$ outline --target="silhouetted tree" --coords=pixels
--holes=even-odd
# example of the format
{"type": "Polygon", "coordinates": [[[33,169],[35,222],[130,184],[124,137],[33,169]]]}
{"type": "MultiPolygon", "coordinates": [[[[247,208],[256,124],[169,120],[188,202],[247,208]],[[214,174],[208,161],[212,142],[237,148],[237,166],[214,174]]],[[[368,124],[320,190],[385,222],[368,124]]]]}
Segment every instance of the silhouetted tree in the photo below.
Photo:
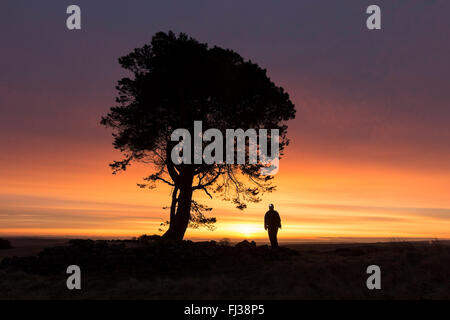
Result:
{"type": "Polygon", "coordinates": [[[169,227],[163,237],[179,240],[183,239],[187,225],[212,224],[216,219],[204,217],[205,207],[192,199],[194,191],[202,191],[212,198],[212,193],[220,194],[224,200],[230,200],[240,209],[244,209],[247,202],[260,202],[262,193],[273,191],[272,176],[261,176],[260,169],[266,165],[261,163],[240,165],[226,164],[188,164],[174,165],[170,158],[172,147],[179,142],[170,142],[171,133],[178,128],[189,129],[193,138],[193,125],[195,120],[203,121],[203,131],[214,127],[224,133],[227,128],[245,130],[251,128],[279,129],[280,155],[288,142],[286,121],[295,117],[295,107],[282,87],[277,87],[268,77],[265,70],[250,61],[246,61],[236,52],[218,47],[209,47],[182,33],[177,36],[172,32],[166,33],[161,32],[154,35],[150,44],[144,46],[119,59],[120,66],[133,73],[133,77],[120,79],[117,86],[118,93],[117,104],[102,120],[102,124],[113,129],[114,147],[124,153],[124,158],[111,164],[114,173],[125,170],[134,161],[151,163],[154,170],[139,186],[153,188],[158,180],[173,187],[171,201],[169,227]]]}

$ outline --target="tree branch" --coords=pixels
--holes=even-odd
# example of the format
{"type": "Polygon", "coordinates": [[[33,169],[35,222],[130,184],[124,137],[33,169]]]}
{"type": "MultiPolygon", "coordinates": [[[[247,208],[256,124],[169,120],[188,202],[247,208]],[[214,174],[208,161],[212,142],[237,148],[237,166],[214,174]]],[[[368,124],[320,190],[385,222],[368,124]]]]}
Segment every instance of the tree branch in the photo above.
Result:
{"type": "Polygon", "coordinates": [[[198,185],[193,187],[192,189],[194,190],[203,189],[213,184],[222,173],[222,169],[220,168],[219,167],[219,171],[217,175],[212,179],[206,183],[202,185],[201,183],[200,185],[200,180],[198,185]]]}

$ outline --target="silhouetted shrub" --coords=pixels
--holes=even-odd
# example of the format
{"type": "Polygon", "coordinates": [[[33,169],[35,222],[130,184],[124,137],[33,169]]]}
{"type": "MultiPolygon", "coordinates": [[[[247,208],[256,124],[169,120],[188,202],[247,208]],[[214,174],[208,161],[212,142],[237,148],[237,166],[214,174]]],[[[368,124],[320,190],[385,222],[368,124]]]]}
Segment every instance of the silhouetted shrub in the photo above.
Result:
{"type": "Polygon", "coordinates": [[[0,249],[8,249],[12,248],[10,241],[4,239],[0,239],[0,249]]]}
{"type": "Polygon", "coordinates": [[[219,245],[224,246],[231,246],[231,242],[229,238],[225,238],[219,241],[219,245]]]}
{"type": "Polygon", "coordinates": [[[151,235],[143,234],[137,238],[137,241],[141,243],[147,243],[151,241],[156,241],[161,239],[161,236],[157,235],[151,235]]]}

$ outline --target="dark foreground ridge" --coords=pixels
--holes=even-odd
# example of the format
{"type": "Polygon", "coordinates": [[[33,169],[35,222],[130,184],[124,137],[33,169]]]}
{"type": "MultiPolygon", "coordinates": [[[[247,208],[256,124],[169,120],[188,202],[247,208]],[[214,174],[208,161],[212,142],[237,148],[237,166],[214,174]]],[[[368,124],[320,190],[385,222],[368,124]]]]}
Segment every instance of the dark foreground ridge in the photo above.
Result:
{"type": "Polygon", "coordinates": [[[0,249],[8,249],[12,248],[10,241],[3,239],[0,238],[0,249]]]}
{"type": "Polygon", "coordinates": [[[180,241],[169,241],[151,237],[147,237],[137,241],[77,240],[71,240],[68,246],[61,246],[46,248],[36,256],[20,257],[5,257],[0,265],[0,269],[11,271],[22,271],[27,273],[43,275],[52,275],[64,272],[69,265],[78,265],[83,271],[92,274],[116,274],[125,273],[131,276],[140,277],[149,277],[161,275],[181,276],[203,274],[228,267],[248,267],[264,264],[269,261],[280,260],[287,260],[299,254],[297,251],[286,248],[271,249],[268,245],[256,246],[255,242],[244,241],[232,246],[228,243],[180,241]]]}
{"type": "Polygon", "coordinates": [[[234,245],[224,242],[163,241],[156,237],[145,236],[135,240],[100,241],[86,240],[73,240],[60,246],[46,248],[35,256],[14,257],[5,255],[0,264],[0,299],[186,299],[190,300],[201,299],[391,299],[450,299],[450,245],[447,241],[375,243],[371,244],[304,244],[292,245],[274,250],[267,246],[258,246],[253,242],[244,241],[234,245]],[[66,286],[68,276],[66,272],[68,265],[78,265],[81,269],[81,290],[68,290],[66,286]],[[381,268],[381,290],[369,290],[365,284],[368,278],[367,269],[372,264],[381,268]]]}

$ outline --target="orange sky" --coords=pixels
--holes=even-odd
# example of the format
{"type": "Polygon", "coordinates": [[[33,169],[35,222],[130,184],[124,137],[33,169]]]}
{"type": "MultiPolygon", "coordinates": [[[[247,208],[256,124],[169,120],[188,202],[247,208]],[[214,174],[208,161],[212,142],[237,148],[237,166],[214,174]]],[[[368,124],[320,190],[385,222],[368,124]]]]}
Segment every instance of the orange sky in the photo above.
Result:
{"type": "MultiPolygon", "coordinates": [[[[247,210],[239,211],[230,204],[219,200],[209,200],[200,193],[196,197],[214,208],[213,213],[218,219],[217,230],[212,231],[188,229],[187,237],[207,239],[238,238],[261,239],[265,237],[262,221],[268,202],[274,202],[283,219],[283,228],[279,236],[281,240],[336,240],[348,238],[380,238],[389,239],[410,237],[417,238],[450,238],[448,222],[450,200],[442,190],[449,190],[450,177],[433,170],[418,170],[371,163],[362,163],[339,158],[325,158],[299,150],[299,143],[293,142],[281,163],[280,170],[276,177],[277,191],[266,195],[260,204],[251,204],[247,210]]],[[[117,155],[107,143],[99,148],[92,146],[65,147],[65,141],[54,140],[52,144],[55,151],[29,153],[29,146],[23,156],[14,155],[14,162],[2,155],[0,186],[1,203],[0,207],[1,235],[112,236],[132,236],[157,233],[159,223],[168,216],[161,208],[169,204],[169,189],[162,184],[157,190],[141,190],[135,185],[146,172],[146,168],[139,164],[118,175],[112,175],[107,163],[117,155]]]]}

